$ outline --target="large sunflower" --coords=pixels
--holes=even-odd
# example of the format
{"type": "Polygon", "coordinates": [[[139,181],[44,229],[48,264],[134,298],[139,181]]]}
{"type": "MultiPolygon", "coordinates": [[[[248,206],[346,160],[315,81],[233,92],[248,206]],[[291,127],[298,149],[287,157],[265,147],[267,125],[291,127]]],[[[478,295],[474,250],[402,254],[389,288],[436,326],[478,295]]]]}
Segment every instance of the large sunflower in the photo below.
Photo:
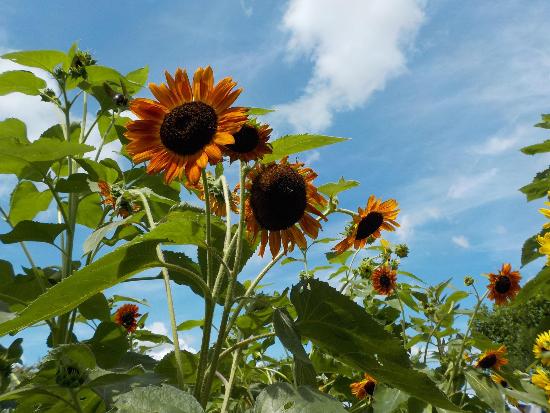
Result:
{"type": "Polygon", "coordinates": [[[370,237],[377,238],[381,236],[381,230],[394,231],[399,225],[395,220],[399,212],[397,201],[390,199],[383,202],[371,194],[364,210],[358,207],[358,214],[353,217],[353,221],[347,232],[347,236],[332,249],[338,254],[342,253],[352,247],[359,249],[364,247],[370,237]]]}
{"type": "Polygon", "coordinates": [[[550,330],[538,335],[534,344],[533,351],[535,358],[540,359],[542,364],[546,366],[550,366],[550,330]]]}
{"type": "Polygon", "coordinates": [[[181,177],[184,170],[187,178],[193,184],[199,180],[202,171],[208,163],[215,164],[221,160],[222,156],[221,146],[234,143],[233,133],[239,131],[247,119],[246,108],[230,107],[241,93],[242,89],[233,90],[236,84],[230,77],[225,78],[214,85],[213,69],[209,66],[204,69],[197,68],[191,85],[186,72],[178,68],[174,78],[165,71],[167,84],[150,84],[149,88],[157,100],[138,98],[130,102],[130,110],[141,119],[128,122],[125,135],[130,141],[126,148],[136,164],[148,160],[147,173],[157,173],[163,171],[165,182],[169,183],[173,180],[181,177]]]}
{"type": "Polygon", "coordinates": [[[507,351],[506,346],[502,345],[498,349],[492,350],[488,350],[481,354],[478,359],[476,363],[475,367],[484,369],[488,369],[499,370],[502,366],[507,364],[509,362],[506,358],[507,351]]]}
{"type": "Polygon", "coordinates": [[[271,163],[267,165],[257,164],[247,175],[246,187],[250,194],[245,203],[245,216],[249,237],[255,239],[260,232],[261,242],[259,255],[263,256],[268,241],[273,256],[277,255],[282,245],[285,253],[293,250],[295,243],[301,248],[306,248],[307,244],[304,233],[313,238],[317,238],[321,224],[309,214],[314,214],[326,220],[323,214],[318,210],[316,205],[325,205],[327,201],[311,182],[318,176],[311,168],[305,168],[303,163],[289,163],[286,157],[278,163],[271,163]]]}
{"type": "Polygon", "coordinates": [[[364,373],[364,377],[361,381],[350,384],[351,392],[354,396],[361,400],[366,398],[370,398],[373,396],[374,392],[377,382],[373,377],[366,373],[364,373]]]}
{"type": "Polygon", "coordinates": [[[389,265],[385,264],[380,266],[374,270],[371,276],[371,281],[373,288],[378,294],[385,295],[391,295],[394,291],[396,287],[397,283],[396,284],[397,275],[396,271],[392,269],[389,265]]]}
{"type": "Polygon", "coordinates": [[[235,142],[224,147],[224,153],[230,157],[230,163],[238,159],[244,161],[251,161],[260,159],[266,154],[272,153],[272,147],[268,142],[272,129],[267,125],[257,124],[254,122],[249,122],[244,124],[239,131],[233,134],[235,142]]]}
{"type": "Polygon", "coordinates": [[[496,305],[500,305],[505,304],[513,299],[518,293],[520,289],[519,282],[521,278],[520,272],[511,270],[511,264],[505,262],[498,274],[489,273],[489,277],[490,283],[487,287],[489,290],[488,298],[494,301],[496,305]]]}

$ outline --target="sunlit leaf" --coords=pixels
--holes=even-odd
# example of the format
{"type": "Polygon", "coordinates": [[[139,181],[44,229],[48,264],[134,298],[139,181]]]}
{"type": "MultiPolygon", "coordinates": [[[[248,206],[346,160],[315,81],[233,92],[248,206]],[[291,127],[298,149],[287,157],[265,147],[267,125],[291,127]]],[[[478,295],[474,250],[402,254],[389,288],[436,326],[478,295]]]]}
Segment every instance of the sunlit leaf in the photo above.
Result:
{"type": "Polygon", "coordinates": [[[44,223],[27,220],[19,222],[10,232],[0,235],[0,239],[3,243],[8,244],[24,241],[30,241],[51,243],[53,244],[58,235],[66,229],[65,224],[59,224],[44,223]]]}
{"type": "Polygon", "coordinates": [[[149,413],[153,412],[158,413],[204,413],[200,405],[192,395],[169,385],[163,385],[160,387],[152,386],[135,388],[130,392],[122,394],[116,398],[114,405],[119,413],[149,413]]]}
{"type": "Polygon", "coordinates": [[[40,68],[51,73],[57,65],[65,63],[68,58],[66,53],[56,50],[36,50],[32,51],[23,51],[7,53],[1,56],[3,59],[7,59],[24,66],[40,68]]]}
{"type": "Polygon", "coordinates": [[[16,187],[12,193],[10,201],[10,206],[9,219],[11,224],[15,225],[21,221],[26,220],[32,220],[38,213],[47,209],[51,202],[52,198],[52,193],[48,190],[42,192],[38,191],[36,187],[32,182],[26,181],[21,181],[16,187]]]}
{"type": "Polygon", "coordinates": [[[282,158],[286,156],[329,145],[348,140],[347,138],[342,138],[330,136],[320,135],[300,134],[302,135],[290,135],[284,136],[272,142],[273,152],[264,156],[261,163],[268,163],[282,158]]]}
{"type": "Polygon", "coordinates": [[[495,383],[490,378],[471,368],[467,368],[464,373],[467,380],[470,385],[480,399],[494,409],[495,413],[505,413],[505,408],[504,397],[495,383]]]}
{"type": "Polygon", "coordinates": [[[36,76],[32,72],[21,70],[14,71],[8,71],[0,73],[0,96],[6,95],[12,93],[19,92],[28,95],[39,95],[41,89],[47,88],[46,82],[42,79],[36,76]]]}
{"type": "Polygon", "coordinates": [[[333,182],[325,184],[318,187],[318,190],[329,197],[333,197],[339,193],[353,188],[359,185],[359,181],[354,181],[352,180],[348,181],[341,177],[338,182],[333,182]]]}
{"type": "Polygon", "coordinates": [[[14,118],[8,118],[3,121],[0,121],[0,139],[9,138],[14,138],[20,143],[30,143],[27,137],[27,132],[25,123],[18,119],[14,118]]]}
{"type": "Polygon", "coordinates": [[[278,413],[282,412],[289,413],[345,413],[346,411],[340,402],[325,394],[315,389],[308,386],[300,386],[296,388],[288,383],[275,383],[265,388],[258,396],[254,408],[254,413],[278,413]]]}

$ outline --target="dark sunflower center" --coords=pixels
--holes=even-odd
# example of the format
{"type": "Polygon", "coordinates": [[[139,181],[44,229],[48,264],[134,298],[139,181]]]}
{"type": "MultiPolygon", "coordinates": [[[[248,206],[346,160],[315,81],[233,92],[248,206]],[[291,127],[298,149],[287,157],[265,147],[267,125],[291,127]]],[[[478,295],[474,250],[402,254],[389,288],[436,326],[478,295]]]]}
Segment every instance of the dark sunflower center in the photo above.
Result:
{"type": "Polygon", "coordinates": [[[391,286],[391,282],[390,278],[386,275],[385,274],[381,276],[379,280],[380,284],[385,288],[389,288],[391,286]]]}
{"type": "Polygon", "coordinates": [[[500,276],[496,282],[495,285],[495,289],[498,293],[502,294],[507,293],[510,289],[511,285],[511,281],[508,276],[500,276]]]}
{"type": "Polygon", "coordinates": [[[215,110],[210,106],[202,102],[188,102],[171,110],[165,117],[160,129],[160,137],[162,142],[167,148],[180,155],[189,155],[194,154],[210,142],[216,131],[217,127],[217,116],[215,110]]]}
{"type": "Polygon", "coordinates": [[[229,149],[239,153],[246,153],[251,151],[255,149],[258,144],[260,139],[258,130],[254,127],[249,125],[244,125],[238,132],[233,135],[235,140],[234,144],[226,145],[229,149]]]}
{"type": "Polygon", "coordinates": [[[501,380],[500,384],[501,384],[502,387],[507,388],[508,386],[508,384],[506,380],[501,380]]]}
{"type": "Polygon", "coordinates": [[[370,212],[359,222],[356,234],[356,240],[361,240],[366,238],[370,236],[378,229],[379,229],[383,222],[383,215],[378,212],[370,212]]]}
{"type": "Polygon", "coordinates": [[[366,393],[372,396],[374,392],[375,388],[375,383],[371,381],[367,381],[363,387],[366,393]]]}
{"type": "Polygon", "coordinates": [[[478,365],[482,368],[487,369],[492,367],[496,364],[497,360],[497,358],[495,354],[489,354],[480,360],[478,365]]]}
{"type": "Polygon", "coordinates": [[[289,228],[301,219],[307,206],[306,182],[302,176],[287,165],[278,165],[274,164],[269,166],[255,178],[252,184],[250,201],[252,210],[256,219],[263,228],[275,231],[289,228]]]}
{"type": "Polygon", "coordinates": [[[133,324],[135,320],[134,313],[128,312],[126,313],[124,313],[121,318],[121,322],[124,327],[131,327],[133,324]]]}

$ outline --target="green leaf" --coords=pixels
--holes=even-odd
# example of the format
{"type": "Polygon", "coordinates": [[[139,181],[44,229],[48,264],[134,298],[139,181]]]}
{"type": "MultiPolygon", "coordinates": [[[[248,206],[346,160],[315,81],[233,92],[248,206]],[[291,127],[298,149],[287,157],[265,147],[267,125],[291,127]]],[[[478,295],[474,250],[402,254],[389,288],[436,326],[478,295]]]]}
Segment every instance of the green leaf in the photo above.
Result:
{"type": "Polygon", "coordinates": [[[116,398],[114,405],[119,413],[200,413],[204,412],[200,405],[192,395],[169,385],[163,385],[159,387],[152,386],[135,388],[130,392],[122,394],[116,398]]]}
{"type": "Polygon", "coordinates": [[[273,325],[277,336],[285,348],[291,352],[295,357],[308,364],[312,364],[308,356],[302,345],[300,336],[296,330],[294,323],[286,311],[276,308],[273,313],[273,325]]]}
{"type": "Polygon", "coordinates": [[[124,139],[124,133],[126,129],[125,125],[132,119],[128,117],[117,117],[113,122],[110,116],[100,116],[98,123],[98,127],[100,134],[103,139],[104,143],[109,143],[117,139],[121,140],[124,139]]]}
{"type": "Polygon", "coordinates": [[[49,190],[42,192],[38,191],[33,183],[28,181],[20,181],[12,193],[10,201],[10,207],[9,218],[11,225],[15,225],[24,220],[32,220],[38,213],[47,209],[51,202],[53,196],[49,190]]]}
{"type": "Polygon", "coordinates": [[[88,159],[76,159],[76,162],[88,173],[90,180],[95,181],[93,182],[104,181],[109,183],[113,183],[119,179],[119,174],[118,170],[114,168],[109,166],[109,164],[102,161],[98,162],[88,159]]]}
{"type": "Polygon", "coordinates": [[[359,182],[354,180],[346,181],[342,176],[338,182],[333,182],[324,184],[318,187],[318,190],[329,197],[333,197],[339,193],[350,189],[355,187],[359,185],[359,182]]]}
{"type": "Polygon", "coordinates": [[[44,223],[26,220],[24,220],[19,222],[10,232],[0,235],[0,239],[3,243],[8,244],[24,241],[44,242],[53,244],[58,235],[66,229],[65,224],[58,224],[44,223]]]}
{"type": "Polygon", "coordinates": [[[247,109],[247,114],[253,116],[258,116],[265,115],[272,112],[276,112],[275,111],[274,109],[267,109],[261,108],[251,107],[247,109]]]}
{"type": "Polygon", "coordinates": [[[96,368],[89,372],[89,382],[85,384],[88,387],[94,388],[95,387],[104,386],[114,384],[122,381],[126,381],[136,376],[144,374],[145,372],[144,368],[140,364],[126,371],[122,372],[116,372],[105,370],[100,368],[96,368]]]}
{"type": "Polygon", "coordinates": [[[145,212],[141,212],[134,215],[131,215],[126,218],[119,221],[114,221],[110,223],[104,225],[96,230],[84,241],[83,246],[83,255],[87,254],[93,251],[99,244],[108,233],[116,229],[120,226],[135,222],[139,222],[143,216],[145,212]]]}
{"type": "Polygon", "coordinates": [[[550,230],[544,229],[538,234],[534,235],[526,240],[523,245],[522,249],[521,258],[521,263],[522,267],[544,255],[539,252],[540,246],[541,245],[537,242],[537,238],[539,235],[542,236],[550,230]]]}
{"type": "Polygon", "coordinates": [[[325,253],[325,255],[328,261],[332,264],[339,264],[344,265],[347,261],[354,253],[355,252],[349,251],[344,251],[343,253],[339,254],[335,252],[331,252],[325,253]]]}
{"type": "Polygon", "coordinates": [[[545,114],[541,115],[542,122],[536,124],[533,126],[546,129],[550,129],[550,114],[545,114]]]}
{"type": "Polygon", "coordinates": [[[540,172],[536,175],[531,183],[519,189],[522,192],[526,195],[528,201],[530,201],[546,196],[550,188],[550,168],[548,168],[544,171],[540,172]]]}
{"type": "Polygon", "coordinates": [[[126,74],[125,78],[129,84],[127,86],[127,90],[130,95],[136,94],[145,84],[147,80],[148,76],[149,70],[148,66],[147,66],[137,69],[126,74]]]}
{"type": "Polygon", "coordinates": [[[509,388],[504,389],[505,394],[523,402],[534,403],[547,409],[550,405],[547,400],[547,397],[544,390],[540,388],[535,386],[528,382],[522,381],[521,384],[525,391],[519,391],[509,388]]]}
{"type": "Polygon", "coordinates": [[[287,135],[272,142],[273,153],[265,155],[261,162],[266,163],[272,162],[280,159],[286,156],[329,145],[336,143],[345,141],[350,139],[330,136],[320,135],[300,134],[302,135],[287,135]]]}
{"type": "Polygon", "coordinates": [[[201,327],[204,325],[204,321],[205,320],[202,319],[198,320],[188,320],[179,324],[177,327],[177,331],[186,331],[192,329],[192,328],[201,327]]]}
{"type": "Polygon", "coordinates": [[[28,95],[40,95],[40,89],[44,89],[47,85],[44,80],[34,75],[32,72],[20,70],[8,71],[0,73],[0,96],[6,95],[12,93],[19,92],[28,95]]]}
{"type": "Polygon", "coordinates": [[[550,267],[545,266],[537,275],[526,283],[512,302],[511,305],[514,306],[520,305],[525,303],[531,298],[538,295],[542,297],[546,297],[550,296],[550,267]]]}
{"type": "Polygon", "coordinates": [[[96,229],[100,222],[101,218],[103,215],[103,210],[99,194],[95,193],[91,193],[82,199],[78,203],[77,215],[76,219],[78,224],[83,225],[89,228],[96,229]]]}
{"type": "Polygon", "coordinates": [[[96,319],[102,321],[108,321],[110,318],[110,310],[108,302],[106,298],[103,293],[99,293],[84,301],[78,308],[81,315],[88,320],[96,319]]]}
{"type": "Polygon", "coordinates": [[[321,392],[308,386],[300,386],[296,388],[288,383],[276,383],[266,387],[258,396],[254,408],[254,413],[317,413],[321,412],[326,413],[345,413],[346,411],[340,402],[321,392]]]}
{"type": "Polygon", "coordinates": [[[544,142],[532,145],[522,148],[521,147],[521,152],[528,155],[533,155],[539,153],[541,153],[550,152],[550,140],[545,140],[544,142]]]}
{"type": "Polygon", "coordinates": [[[151,332],[147,330],[137,330],[134,334],[134,338],[141,341],[154,343],[155,344],[166,344],[164,343],[172,344],[172,342],[169,338],[164,335],[151,332]]]}
{"type": "Polygon", "coordinates": [[[57,65],[67,62],[67,56],[64,52],[55,50],[36,50],[34,51],[25,51],[13,52],[2,55],[1,58],[7,59],[24,66],[40,68],[51,73],[57,65]]]}
{"type": "Polygon", "coordinates": [[[481,400],[486,403],[497,413],[505,413],[505,407],[504,398],[500,390],[492,380],[483,374],[471,368],[467,368],[464,372],[466,379],[481,400]]]}
{"type": "Polygon", "coordinates": [[[378,380],[439,407],[451,410],[458,410],[425,374],[414,369],[399,338],[391,334],[359,305],[324,282],[310,278],[294,286],[291,293],[291,300],[295,307],[298,315],[297,326],[302,337],[308,338],[316,345],[336,358],[361,371],[367,371],[378,380]]]}
{"type": "Polygon", "coordinates": [[[373,406],[374,413],[391,413],[397,410],[401,404],[407,400],[410,397],[402,391],[390,388],[381,384],[377,384],[373,396],[374,401],[373,406]]]}
{"type": "Polygon", "coordinates": [[[98,365],[103,368],[110,368],[115,366],[128,349],[128,344],[127,333],[123,327],[111,321],[105,321],[100,323],[89,343],[95,356],[98,365]]]}
{"type": "MultiPolygon", "coordinates": [[[[168,380],[168,383],[178,385],[177,374],[175,355],[173,351],[163,357],[154,370],[156,374],[157,374],[168,380]]],[[[198,367],[198,355],[189,352],[189,351],[185,350],[181,351],[184,381],[187,384],[194,384],[196,381],[196,375],[198,367]]]]}
{"type": "Polygon", "coordinates": [[[14,118],[8,118],[0,122],[0,139],[9,138],[14,138],[20,143],[29,143],[27,136],[27,132],[25,123],[18,119],[14,118]]]}

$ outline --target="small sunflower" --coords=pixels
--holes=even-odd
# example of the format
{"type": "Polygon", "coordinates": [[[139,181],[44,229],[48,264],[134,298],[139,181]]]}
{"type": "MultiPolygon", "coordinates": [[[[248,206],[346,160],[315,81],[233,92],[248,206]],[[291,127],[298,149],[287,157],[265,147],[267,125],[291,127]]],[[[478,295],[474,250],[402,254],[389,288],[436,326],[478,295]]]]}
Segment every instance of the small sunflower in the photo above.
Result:
{"type": "Polygon", "coordinates": [[[366,373],[364,373],[364,379],[358,382],[353,382],[355,383],[350,384],[351,392],[354,396],[360,400],[367,398],[372,398],[374,393],[377,382],[373,377],[366,373]]]}
{"type": "Polygon", "coordinates": [[[546,232],[543,236],[537,236],[537,241],[540,245],[539,252],[542,254],[547,256],[547,261],[546,265],[550,267],[550,232],[546,232]]]}
{"type": "Polygon", "coordinates": [[[534,344],[533,351],[535,358],[540,359],[542,364],[546,366],[550,366],[550,330],[538,335],[534,344]]]}
{"type": "Polygon", "coordinates": [[[243,89],[233,90],[236,84],[229,76],[214,85],[213,69],[209,66],[204,69],[199,67],[195,72],[191,86],[186,71],[177,68],[174,79],[168,72],[165,72],[167,84],[150,84],[149,88],[157,100],[138,98],[130,102],[130,110],[140,118],[128,123],[125,135],[130,141],[126,148],[135,163],[150,161],[147,167],[147,173],[157,173],[163,171],[165,182],[169,183],[182,176],[183,170],[189,182],[196,184],[207,163],[216,164],[222,159],[222,146],[235,143],[233,134],[240,130],[247,119],[246,108],[231,107],[243,89]]]}
{"type": "Polygon", "coordinates": [[[103,197],[102,204],[109,206],[119,217],[126,218],[133,213],[137,212],[141,209],[140,205],[124,198],[119,190],[110,186],[107,182],[103,181],[99,181],[98,184],[100,195],[103,197]]]}
{"type": "MultiPolygon", "coordinates": [[[[223,192],[223,186],[220,180],[215,178],[207,171],[207,177],[209,189],[209,196],[211,212],[216,215],[222,217],[226,216],[225,198],[223,192]]],[[[229,193],[230,200],[229,201],[231,211],[238,214],[238,208],[240,197],[238,187],[235,187],[233,191],[229,193]]],[[[186,187],[195,192],[200,200],[205,201],[205,196],[204,187],[200,181],[195,185],[186,184],[186,187]]]]}
{"type": "Polygon", "coordinates": [[[272,153],[272,149],[271,144],[268,143],[272,129],[267,125],[257,124],[249,121],[248,123],[244,124],[239,131],[233,134],[235,143],[224,146],[224,153],[230,157],[230,163],[238,159],[246,162],[260,159],[266,154],[272,153]]]}
{"type": "Polygon", "coordinates": [[[397,275],[396,271],[392,269],[389,265],[385,264],[380,266],[374,270],[371,276],[371,282],[374,289],[378,294],[385,295],[391,295],[394,291],[396,287],[396,283],[397,275]]]}
{"type": "Polygon", "coordinates": [[[509,386],[508,382],[503,377],[496,373],[491,373],[490,377],[494,383],[499,385],[504,388],[508,388],[509,386]]]}
{"type": "Polygon", "coordinates": [[[250,194],[245,203],[245,218],[249,237],[253,240],[261,233],[261,243],[259,255],[263,256],[268,241],[272,256],[277,256],[282,244],[285,253],[293,250],[295,243],[301,248],[306,248],[307,244],[304,234],[312,238],[317,238],[321,224],[309,214],[314,214],[326,220],[323,214],[318,210],[316,205],[325,205],[327,201],[311,182],[318,176],[311,168],[305,168],[303,163],[289,163],[285,157],[278,163],[258,164],[248,173],[246,186],[250,194]]]}
{"type": "Polygon", "coordinates": [[[137,305],[131,304],[125,304],[118,309],[115,314],[114,319],[115,323],[125,328],[128,333],[133,333],[137,328],[137,318],[142,315],[138,313],[139,309],[137,305]]]}
{"type": "Polygon", "coordinates": [[[506,356],[507,352],[506,346],[502,345],[498,349],[494,350],[490,350],[486,351],[480,355],[476,363],[475,367],[484,369],[488,369],[499,370],[501,366],[506,365],[508,361],[505,356],[506,356]]]}
{"type": "Polygon", "coordinates": [[[358,207],[358,214],[353,217],[353,221],[347,232],[347,236],[332,249],[339,255],[353,246],[356,249],[363,248],[369,238],[379,238],[381,235],[381,230],[394,231],[399,225],[395,220],[399,212],[397,201],[390,199],[383,202],[371,194],[364,210],[358,207]]]}
{"type": "Polygon", "coordinates": [[[521,279],[521,274],[517,271],[512,271],[510,263],[504,263],[498,274],[489,274],[490,283],[487,287],[489,290],[488,298],[494,301],[496,305],[500,305],[505,304],[512,300],[518,293],[520,289],[519,282],[521,279]]]}

